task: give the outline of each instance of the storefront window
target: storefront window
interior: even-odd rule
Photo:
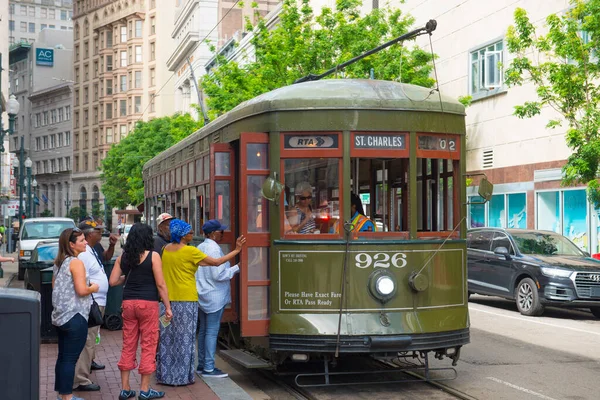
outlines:
[[[554,191],[552,192],[541,192],[537,193],[537,229],[553,231],[561,234],[560,219],[560,206],[559,191]]]
[[[570,190],[563,192],[563,203],[564,207],[563,220],[563,230],[562,234],[567,237],[572,241],[580,248],[586,252],[588,248],[587,219],[587,207],[586,194],[585,190]]]
[[[338,233],[340,229],[339,225],[341,221],[339,197],[339,166],[340,160],[335,158],[316,158],[314,159],[285,159],[284,164],[284,182],[285,186],[284,203],[286,217],[284,223],[284,233],[312,234]]]
[[[479,196],[470,196],[469,199],[470,206],[470,211],[469,215],[470,219],[470,228],[485,227],[485,204],[483,203],[483,199]]]
[[[508,221],[507,227],[509,228],[527,229],[527,216],[526,197],[526,193],[516,193],[514,194],[509,194],[505,197],[507,197]]]
[[[505,217],[505,194],[500,194],[498,195],[493,195],[491,200],[489,203],[488,226],[493,227],[506,228]]]

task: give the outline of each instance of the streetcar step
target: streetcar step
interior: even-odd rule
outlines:
[[[238,349],[232,350],[221,350],[220,353],[223,357],[236,363],[241,365],[246,368],[251,369],[261,369],[272,368],[272,365],[266,361],[255,356],[242,350]]]

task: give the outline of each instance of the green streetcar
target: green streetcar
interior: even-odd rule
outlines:
[[[465,111],[461,104],[427,88],[387,81],[344,79],[333,79],[296,84],[266,93],[242,104],[148,162],[144,168],[146,220],[152,223],[162,211],[190,222],[198,236],[204,220],[215,218],[230,227],[221,244],[230,248],[239,234],[247,236],[247,247],[241,254],[241,272],[232,284],[233,302],[223,317],[230,345],[241,350],[230,355],[250,367],[253,362],[243,359],[250,352],[274,365],[297,361],[322,360],[326,364],[341,357],[361,355],[378,357],[405,356],[451,358],[455,366],[462,346],[469,343],[469,327],[466,260]],[[354,213],[357,197],[368,220],[369,229],[358,230]]]

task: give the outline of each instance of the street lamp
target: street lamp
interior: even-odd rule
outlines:
[[[27,201],[28,199],[27,208],[27,217],[31,217],[32,206],[31,195],[31,168],[33,163],[29,157],[28,156],[24,163],[25,169],[26,167],[27,177],[26,185],[27,187]]]
[[[4,145],[4,137],[6,134],[10,135],[14,133],[14,131],[16,116],[19,111],[20,105],[16,98],[14,94],[10,95],[8,100],[6,103],[6,110],[2,110],[2,103],[0,100],[0,153],[4,153],[5,150]],[[3,127],[2,116],[3,111],[7,112],[9,119],[9,128],[5,130]],[[0,93],[2,93],[2,55],[0,52]]]
[[[34,176],[31,186],[33,187],[33,197],[31,201],[32,201],[33,206],[32,208],[33,212],[32,214],[35,219],[36,215],[36,204],[35,200],[36,196],[36,189],[38,185],[37,181]]]

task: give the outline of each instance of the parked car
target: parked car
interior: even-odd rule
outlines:
[[[133,225],[129,224],[127,225],[125,225],[124,228],[123,232],[120,237],[120,239],[121,247],[123,247],[125,245],[128,234],[130,230]]]
[[[17,247],[19,264],[18,269],[18,279],[23,281],[27,261],[30,259],[32,252],[40,241],[52,239],[58,240],[59,237],[63,230],[70,228],[75,228],[75,224],[73,220],[68,218],[61,218],[49,217],[47,218],[33,218],[25,219],[20,228]]]
[[[469,231],[467,235],[468,261],[468,294],[474,293],[502,297],[516,301],[517,308],[522,315],[537,316],[543,314],[545,306],[589,307],[594,316],[600,318],[600,262],[592,258],[567,238],[557,233],[548,231],[489,228],[477,228]]]

